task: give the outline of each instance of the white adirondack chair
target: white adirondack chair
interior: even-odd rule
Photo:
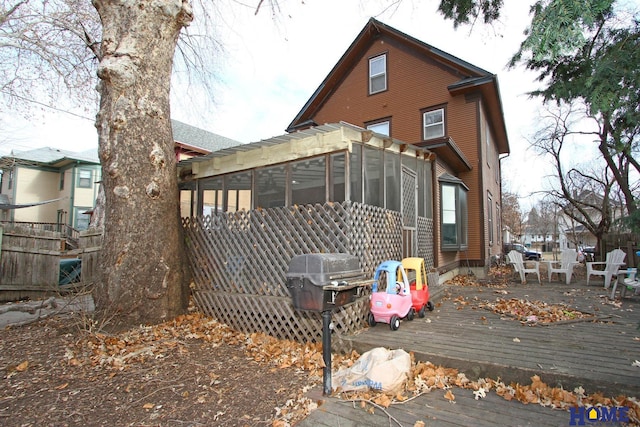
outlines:
[[[513,265],[515,270],[520,276],[522,285],[526,283],[526,274],[530,273],[534,273],[538,276],[538,281],[540,284],[539,261],[524,261],[521,253],[517,251],[513,250],[507,254],[509,262]],[[532,265],[534,266],[527,268],[527,264]]]
[[[547,261],[548,265],[548,274],[549,282],[551,282],[552,274],[557,272],[558,276],[558,279],[560,279],[560,274],[565,274],[565,280],[567,285],[569,285],[572,277],[573,273],[574,266],[578,264],[577,257],[577,253],[576,249],[566,249],[561,252],[561,259],[558,261]]]
[[[606,262],[587,262],[587,286],[589,285],[590,275],[601,276],[604,278],[604,288],[609,288],[612,278],[617,278],[618,271],[621,266],[625,264],[624,260],[626,256],[625,252],[619,249],[614,249],[613,251],[606,253]],[[601,266],[601,270],[597,268]]]

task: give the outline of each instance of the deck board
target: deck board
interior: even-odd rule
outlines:
[[[392,331],[385,323],[348,337],[355,351],[363,352],[374,347],[401,348],[414,354],[416,359],[458,369],[472,379],[488,377],[510,383],[530,384],[530,376],[539,375],[547,384],[571,390],[581,385],[587,393],[601,392],[609,396],[625,395],[640,397],[640,368],[631,365],[640,355],[640,296],[624,298],[618,306],[602,296],[609,293],[600,286],[588,286],[583,282],[573,283],[568,287],[560,282],[540,285],[511,285],[498,293],[488,288],[448,286],[441,291],[436,309],[422,318],[402,322],[398,331]],[[444,391],[436,390],[401,405],[393,405],[388,411],[404,426],[413,426],[416,421],[424,421],[427,426],[490,426],[501,425],[524,426],[569,426],[569,412],[515,401],[507,401],[490,391],[484,399],[476,400],[470,390],[454,388],[455,403],[450,403],[443,397]],[[560,324],[529,326],[479,307],[481,302],[497,297],[539,300],[552,304],[563,303],[585,312],[596,314],[599,320],[568,322]],[[298,425],[303,426],[351,426],[392,425],[385,414],[378,410],[372,415],[360,408],[331,397],[322,397],[327,402]]]

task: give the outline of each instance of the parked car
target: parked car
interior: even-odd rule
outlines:
[[[579,257],[581,253],[582,254],[585,262],[594,262],[595,260],[595,247],[591,246],[586,246],[588,247],[580,247],[578,251]]]
[[[409,281],[411,297],[412,297],[412,306],[420,318],[424,318],[425,316],[426,310],[433,311],[434,309],[434,305],[432,301],[430,301],[430,295],[425,264],[424,259],[419,257],[410,257],[402,259],[402,265],[407,275]]]
[[[370,312],[368,318],[369,326],[374,327],[379,322],[388,323],[392,330],[397,330],[400,326],[400,319],[414,320],[415,311],[412,305],[412,300],[410,291],[410,287],[406,273],[400,261],[390,260],[380,264],[375,271],[370,300]]]
[[[539,252],[530,249],[521,244],[517,243],[513,243],[509,244],[504,244],[504,253],[506,254],[512,250],[516,250],[516,251],[520,252],[525,260],[531,260],[538,261],[542,260],[542,254]]]

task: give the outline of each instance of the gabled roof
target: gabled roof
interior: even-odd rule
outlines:
[[[86,150],[82,152],[75,152],[49,147],[43,147],[29,150],[12,152],[11,154],[0,157],[0,167],[10,167],[15,164],[57,168],[63,167],[71,163],[100,164],[97,148]],[[184,123],[176,120],[171,119],[172,127],[175,143],[201,152],[206,153],[241,145],[242,143]]]
[[[207,152],[210,152],[239,145],[241,145],[241,142],[198,128],[173,119],[171,121],[174,140],[176,144],[192,148],[201,149]]]
[[[362,58],[363,54],[376,39],[383,35],[391,38],[407,46],[419,54],[424,55],[426,59],[434,60],[454,70],[465,77],[447,88],[452,95],[461,95],[479,91],[487,103],[489,119],[496,134],[499,153],[509,153],[509,146],[502,105],[498,85],[497,76],[489,72],[397,30],[375,19],[371,18],[330,72],[286,129],[287,133],[315,124],[312,119],[316,113],[330,97],[339,85],[342,79]]]
[[[45,147],[17,152],[13,152],[9,155],[3,156],[0,160],[0,167],[6,167],[14,165],[12,164],[31,165],[45,167],[60,168],[72,163],[78,163],[99,165],[100,163],[98,156],[97,149],[93,149],[82,152],[75,152],[49,147]]]

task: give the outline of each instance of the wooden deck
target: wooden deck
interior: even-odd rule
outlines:
[[[584,280],[574,280],[569,286],[558,282],[522,285],[512,282],[505,288],[458,286],[446,286],[438,291],[436,309],[423,319],[402,322],[399,330],[393,331],[384,323],[351,337],[353,348],[361,352],[380,346],[414,352],[416,359],[458,369],[474,380],[479,377],[501,378],[505,383],[530,384],[531,375],[539,375],[546,384],[571,390],[581,385],[588,394],[600,391],[607,396],[627,395],[640,398],[640,367],[632,366],[633,361],[640,360],[640,296],[627,297],[614,303],[608,298],[610,291],[603,288],[600,281],[587,286]],[[470,390],[455,389],[456,403],[452,404],[443,398],[443,391],[429,393],[408,403],[392,407],[389,411],[402,425],[412,426],[420,419],[428,425],[508,425],[567,426],[570,420],[569,413],[539,406],[506,401],[493,393],[480,400],[475,400]],[[526,326],[507,316],[500,316],[480,306],[483,301],[492,301],[498,298],[536,300],[554,304],[562,303],[580,311],[596,314],[598,321],[572,321],[548,325]],[[304,426],[323,426],[398,425],[390,422],[388,416],[378,409],[374,415],[334,398],[325,399],[326,403],[299,425]]]

